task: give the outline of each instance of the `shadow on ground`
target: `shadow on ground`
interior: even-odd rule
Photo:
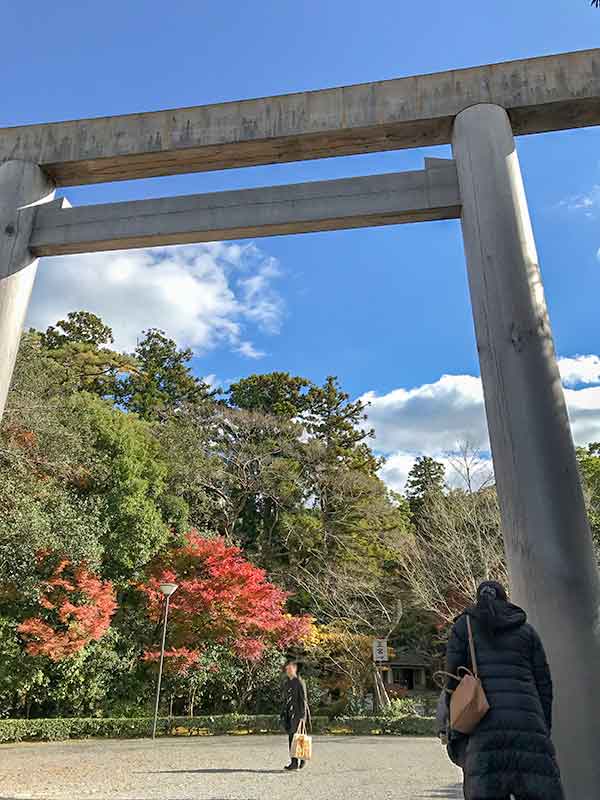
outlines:
[[[464,796],[462,786],[461,784],[455,784],[447,787],[431,790],[426,794],[418,795],[423,800],[435,800],[433,799],[442,800],[463,800]]]
[[[144,774],[152,774],[156,775],[165,774],[222,774],[224,775],[231,774],[278,774],[283,775],[288,774],[282,769],[257,769],[235,768],[208,768],[204,769],[169,770],[152,771]]]

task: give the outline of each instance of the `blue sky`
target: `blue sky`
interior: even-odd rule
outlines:
[[[130,348],[137,330],[155,324],[196,350],[195,369],[223,381],[256,371],[287,370],[319,381],[333,372],[353,396],[369,395],[380,450],[390,456],[386,479],[399,486],[415,452],[444,453],[460,437],[486,442],[459,224],[454,221],[258,240],[231,245],[48,260],[41,264],[29,321],[42,326],[75,307],[96,309],[114,327],[121,345]],[[600,42],[600,13],[585,0],[523,0],[410,3],[345,0],[176,1],[167,6],[154,0],[106,0],[102,3],[35,0],[27,5],[7,3],[3,11],[1,126],[152,110],[335,86],[592,47]],[[518,144],[559,355],[588,358],[562,362],[577,441],[600,437],[600,328],[597,317],[600,292],[600,134],[598,128],[520,138]],[[70,189],[65,192],[74,204],[265,185],[419,168],[425,154],[450,155],[446,147]]]

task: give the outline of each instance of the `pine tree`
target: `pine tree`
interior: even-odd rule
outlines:
[[[175,341],[167,337],[164,332],[157,329],[150,329],[145,332],[132,357],[136,366],[121,383],[119,389],[119,400],[126,409],[134,412],[144,419],[154,420],[186,403],[202,402],[215,395],[206,383],[193,375],[190,364],[193,354],[189,348],[179,349]]]
[[[443,492],[445,477],[445,468],[443,464],[428,456],[420,456],[416,460],[409,473],[406,484],[405,494],[410,504],[411,510],[417,517],[427,498]]]
[[[307,408],[303,417],[308,432],[311,437],[323,443],[327,461],[331,464],[335,463],[374,474],[382,463],[374,457],[366,441],[374,436],[374,431],[366,427],[366,406],[361,400],[351,402],[348,394],[342,390],[336,376],[329,376],[322,386],[312,386],[307,394],[306,403]]]
[[[293,376],[286,372],[274,372],[267,374],[259,374],[251,375],[232,384],[229,391],[229,401],[234,407],[249,411],[257,411],[281,417],[290,418],[298,417],[306,409],[307,403],[306,389],[311,385],[307,379],[297,376]]]
[[[76,390],[88,391],[103,398],[114,399],[118,393],[121,378],[135,367],[131,357],[115,352],[111,347],[114,341],[112,330],[95,314],[84,311],[70,312],[66,319],[58,321],[55,326],[49,326],[45,333],[40,334],[39,341],[44,353],[64,369],[64,384],[70,384]]]

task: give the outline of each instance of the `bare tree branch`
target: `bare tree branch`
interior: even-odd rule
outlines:
[[[484,579],[508,580],[497,500],[494,489],[485,489],[477,492],[455,490],[446,495],[432,497],[426,503],[420,517],[419,526],[406,549],[401,554],[405,577],[417,605],[435,614],[440,621],[451,622],[458,611],[475,598],[477,586]]]

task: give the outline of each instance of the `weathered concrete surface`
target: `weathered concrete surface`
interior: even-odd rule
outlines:
[[[526,608],[547,649],[556,685],[555,736],[568,800],[589,800],[600,797],[600,637],[600,586],[567,413],[518,158],[507,114],[494,105],[482,105],[465,110],[456,120],[453,145],[463,202],[462,224],[473,311],[495,475],[514,598]]]
[[[2,782],[0,796],[5,800],[187,800],[288,800],[293,797],[315,800],[455,800],[463,796],[458,784],[459,772],[448,760],[439,742],[430,739],[329,737],[319,738],[314,742],[315,760],[302,773],[290,774],[281,771],[286,759],[286,741],[284,737],[263,736],[156,740],[154,747],[151,741],[96,741],[0,746]]]
[[[247,190],[68,208],[63,208],[61,200],[37,210],[29,249],[37,256],[79,253],[106,250],[223,240],[455,218],[460,216],[460,200],[455,166],[451,160],[426,159],[427,170]]]
[[[454,116],[471,105],[491,102],[507,109],[516,135],[600,124],[600,49],[589,50],[330,89],[196,107],[4,129],[0,129],[0,160],[21,159],[39,163],[58,185],[73,185],[265,164],[450,143]]]
[[[3,413],[38,262],[28,249],[34,214],[33,205],[41,201],[51,199],[55,188],[37,165],[20,161],[11,161],[0,164],[0,419]]]

